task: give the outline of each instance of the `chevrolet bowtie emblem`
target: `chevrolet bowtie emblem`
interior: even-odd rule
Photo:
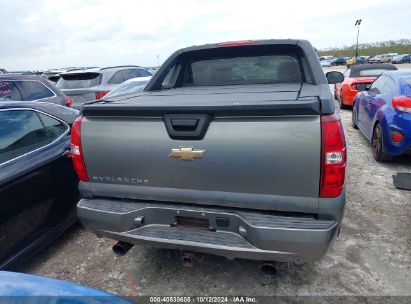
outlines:
[[[182,147],[178,149],[172,149],[169,155],[169,157],[175,158],[179,158],[182,160],[192,160],[202,158],[205,151],[206,150],[195,150],[191,147]]]

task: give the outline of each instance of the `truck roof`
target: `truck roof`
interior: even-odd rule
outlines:
[[[196,50],[224,47],[242,46],[249,45],[269,45],[284,44],[297,45],[299,42],[311,44],[306,40],[292,39],[265,39],[261,40],[251,40],[233,41],[229,41],[225,42],[215,43],[200,45],[194,45],[189,47],[183,48],[176,52],[182,52],[180,53]]]
[[[110,103],[116,103],[110,105],[99,103],[99,105],[87,105],[83,108],[84,113],[91,114],[91,107],[95,110],[106,107],[106,109],[123,108],[124,104],[130,102],[130,106],[137,106],[134,102],[138,103],[148,99],[148,95],[155,96],[156,102],[163,98],[159,95],[166,95],[183,94],[185,98],[190,95],[192,100],[200,91],[202,95],[209,95],[213,90],[220,93],[226,89],[229,89],[229,85],[235,85],[234,91],[241,90],[241,83],[231,83],[213,88],[206,84],[204,88],[185,86],[182,83],[184,78],[185,68],[189,63],[197,60],[202,61],[217,58],[227,58],[227,56],[247,56],[282,55],[293,56],[297,58],[302,80],[285,81],[281,85],[286,87],[280,92],[276,92],[277,97],[289,91],[291,87],[295,88],[295,95],[292,100],[299,100],[299,105],[301,105],[302,99],[306,97],[311,98],[319,98],[321,101],[321,112],[325,114],[328,113],[334,113],[335,107],[331,94],[327,80],[319,63],[318,58],[311,44],[307,40],[291,39],[271,39],[269,40],[249,40],[208,44],[187,47],[176,51],[166,60],[144,89],[145,94],[140,92],[126,97],[120,97],[114,100],[104,101]],[[163,88],[162,83],[173,67],[180,64],[184,66],[181,70],[177,69],[175,78],[179,80],[179,84],[173,87],[172,93],[167,90],[171,88]],[[266,89],[261,84],[251,83],[246,86],[246,91],[254,90],[262,94]],[[167,107],[171,99],[179,99],[175,102],[181,102],[183,96],[175,97],[170,96],[164,106]],[[153,105],[152,97],[146,106]],[[267,87],[273,87],[274,81]],[[211,86],[216,84],[212,83]]]

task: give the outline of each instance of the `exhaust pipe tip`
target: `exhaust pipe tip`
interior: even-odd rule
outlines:
[[[115,244],[112,248],[113,252],[117,255],[120,256],[124,256],[133,246],[133,244],[128,243],[119,241],[119,242]]]
[[[265,264],[261,264],[260,268],[260,272],[264,275],[268,277],[274,277],[278,275],[279,273],[278,265],[274,263],[263,263]]]
[[[183,264],[183,266],[188,267],[192,267],[194,263],[195,257],[196,256],[192,253],[188,252],[183,252],[181,257]]]

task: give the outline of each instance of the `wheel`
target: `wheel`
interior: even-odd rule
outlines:
[[[381,63],[378,59],[377,63],[380,64]]]
[[[372,140],[372,149],[373,155],[375,160],[379,162],[386,162],[391,160],[392,158],[393,157],[383,152],[383,135],[382,130],[380,124],[377,124],[375,128],[374,129]]]
[[[355,120],[356,115],[355,104],[356,103],[353,103],[352,116],[351,125],[354,129],[358,129],[358,127]]]
[[[340,92],[340,109],[346,109],[346,105],[345,105],[343,100],[342,89]]]

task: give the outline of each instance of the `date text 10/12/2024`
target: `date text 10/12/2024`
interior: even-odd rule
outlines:
[[[230,297],[224,296],[219,297],[217,296],[196,296],[192,297],[188,296],[188,297],[184,296],[180,297],[176,296],[168,296],[164,297],[158,296],[160,297],[150,297],[149,300],[150,303],[258,303],[257,299],[253,297],[241,296],[234,296]]]

